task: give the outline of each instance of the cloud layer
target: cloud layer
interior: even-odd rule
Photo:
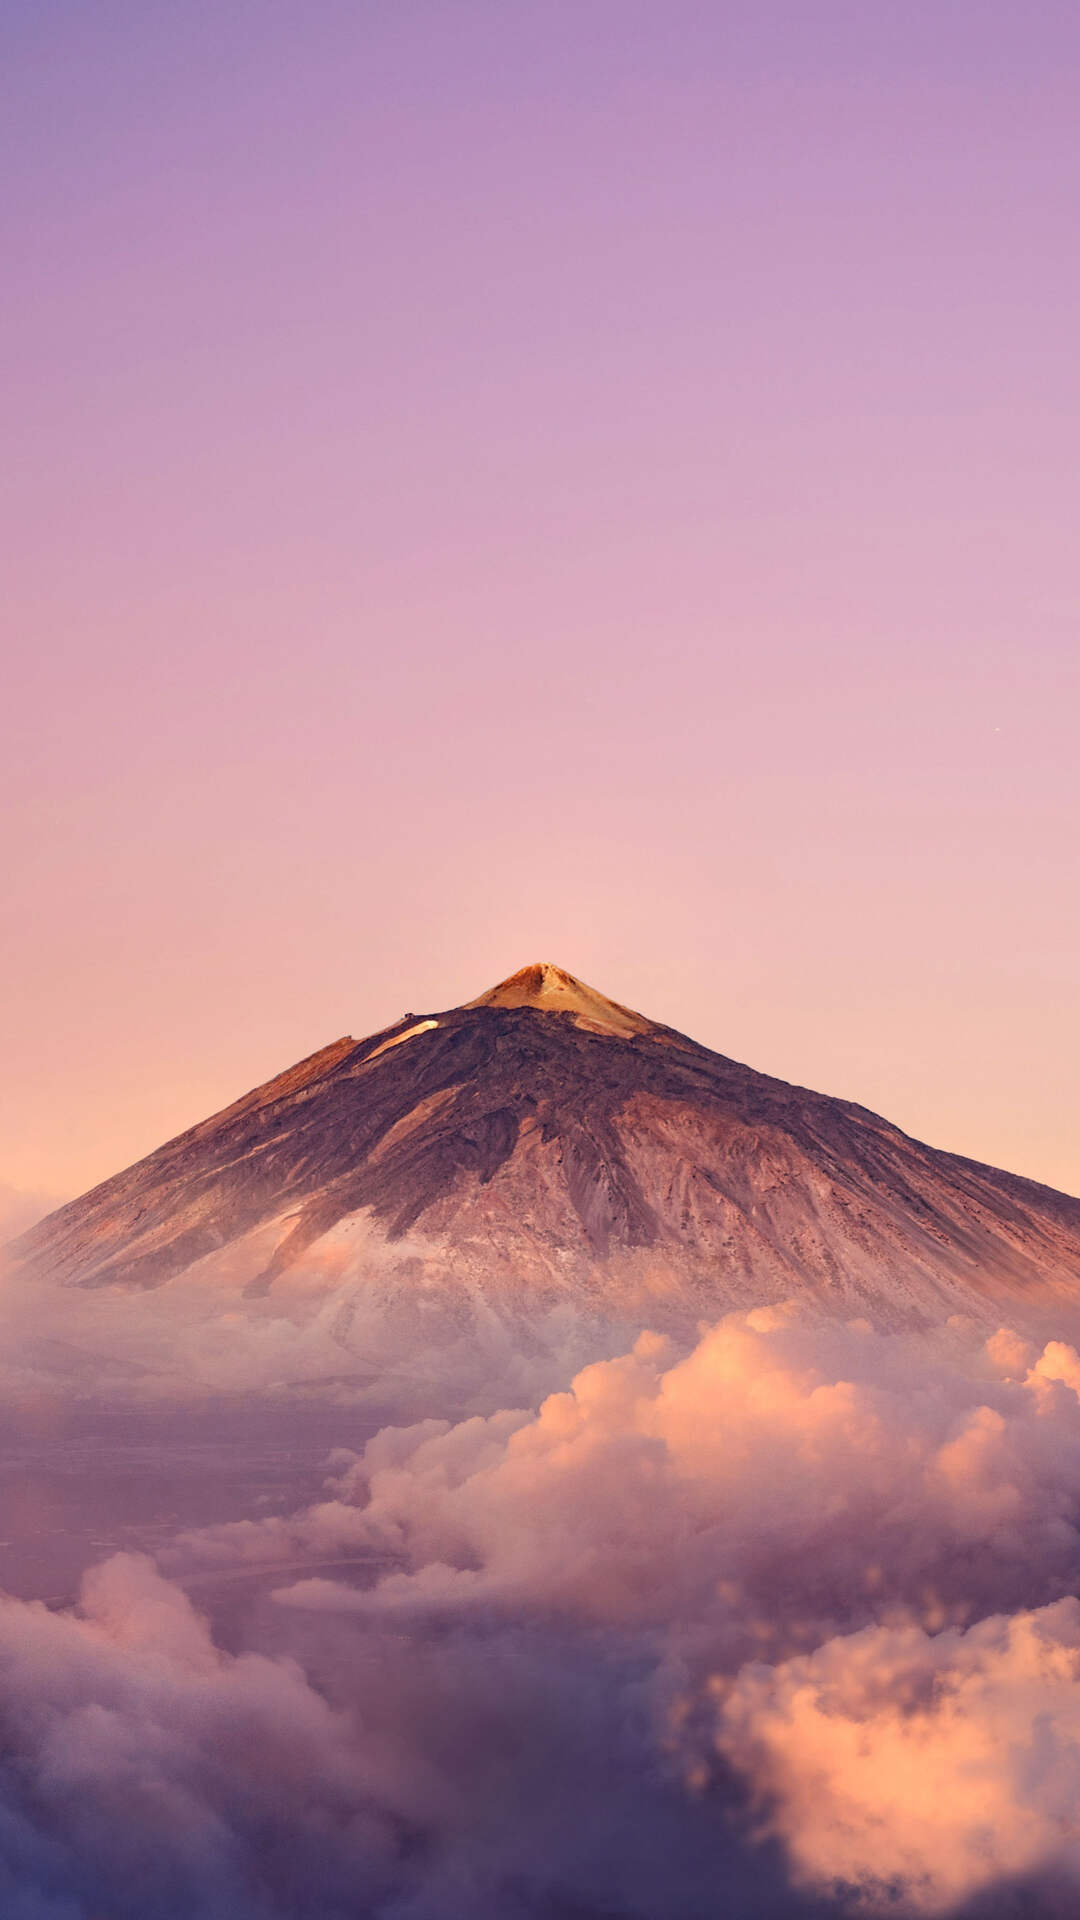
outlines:
[[[58,1612],[12,1600],[0,1612],[0,1706],[7,1735],[2,1846],[17,1920],[168,1920],[195,1912],[237,1920],[374,1915],[430,1920],[713,1915],[1071,1913],[1080,1892],[1080,1357],[1063,1343],[1037,1350],[1006,1329],[989,1341],[962,1323],[913,1337],[818,1321],[782,1307],[726,1317],[685,1354],[648,1333],[624,1356],[591,1364],[537,1409],[384,1428],[361,1449],[338,1449],[322,1501],[175,1537],[158,1561],[119,1555],[89,1575],[79,1607]],[[211,1632],[185,1591],[214,1605],[248,1581],[261,1599]]]
[[[26,1404],[60,1390],[85,1402],[136,1408],[203,1405],[230,1397],[242,1405],[256,1398],[281,1406],[317,1404],[351,1411],[359,1405],[396,1413],[491,1411],[504,1404],[534,1405],[591,1359],[623,1352],[637,1329],[633,1321],[617,1326],[601,1315],[562,1306],[525,1316],[449,1281],[429,1287],[416,1277],[431,1244],[416,1236],[388,1244],[361,1220],[345,1237],[329,1235],[265,1294],[252,1293],[248,1284],[268,1256],[280,1223],[261,1254],[248,1239],[224,1248],[148,1293],[115,1286],[80,1288],[25,1277],[0,1247],[0,1395]],[[10,1221],[26,1223],[35,1206],[30,1197],[11,1196]]]

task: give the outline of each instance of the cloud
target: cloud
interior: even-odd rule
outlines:
[[[531,1619],[588,1634],[626,1635],[649,1647],[657,1675],[681,1676],[664,1709],[689,1782],[707,1777],[706,1748],[723,1755],[758,1804],[776,1809],[762,1829],[784,1841],[797,1879],[855,1904],[902,1895],[911,1910],[940,1911],[1004,1877],[1061,1867],[1061,1811],[1038,1769],[1002,1767],[984,1783],[996,1837],[991,1847],[964,1808],[965,1753],[997,1753],[1008,1717],[1013,1756],[1037,1749],[1045,1695],[1072,1658],[1076,1603],[1061,1599],[1080,1579],[1080,1360],[1072,1348],[1053,1342],[1040,1354],[1006,1329],[986,1343],[960,1324],[929,1337],[887,1336],[773,1310],[725,1318],[684,1358],[650,1334],[627,1357],[590,1366],[538,1411],[385,1430],[356,1455],[339,1459],[330,1499],[287,1519],[206,1531],[175,1551],[211,1561],[366,1552],[385,1569],[366,1587],[314,1575],[278,1589],[278,1605],[298,1613],[362,1617],[414,1631],[430,1621]],[[857,1648],[859,1684],[877,1688],[881,1721],[825,1705],[827,1673],[811,1708],[802,1660],[839,1666]],[[935,1706],[925,1752],[913,1758],[912,1688],[917,1671],[944,1681],[958,1667],[983,1676],[957,1685],[950,1720]],[[869,1752],[857,1818],[844,1798],[860,1752]],[[1068,1757],[1073,1706],[1063,1700],[1055,1737]],[[908,1823],[898,1785],[906,1754],[915,1786]],[[819,1730],[827,1720],[838,1742],[835,1765]],[[721,1698],[724,1712],[704,1745],[701,1731]],[[1054,1670],[1041,1689],[1031,1682],[1040,1660]],[[874,1837],[882,1824],[897,1836],[891,1849]],[[1005,1603],[1014,1617],[979,1625]],[[978,1718],[991,1695],[997,1720]]]
[[[336,1473],[330,1499],[289,1519],[206,1532],[188,1546],[200,1556],[366,1551],[396,1561],[364,1604],[404,1610],[426,1605],[437,1589],[444,1604],[544,1607],[566,1618],[629,1629],[662,1627],[677,1620],[749,1654],[768,1642],[785,1649],[889,1609],[931,1626],[960,1623],[996,1607],[1045,1602],[1069,1591],[1080,1570],[1080,1398],[1066,1379],[1080,1364],[1071,1348],[984,1343],[962,1329],[944,1329],[935,1340],[832,1325],[779,1309],[727,1317],[682,1358],[662,1338],[644,1334],[628,1356],[590,1366],[534,1415],[522,1412],[385,1429]]]
[[[737,1842],[688,1799],[654,1746],[639,1665],[623,1651],[514,1629],[406,1642],[388,1632],[318,1638],[319,1686],[292,1654],[223,1653],[185,1596],[140,1557],[118,1556],[88,1577],[78,1611],[62,1613],[10,1600],[0,1603],[0,1695],[5,1731],[0,1817],[0,1883],[20,1920],[191,1920],[265,1920],[282,1915],[338,1920],[366,1915],[428,1920],[517,1920],[517,1916],[609,1914],[692,1916],[717,1878],[752,1914],[783,1888],[768,1854],[752,1870]]]
[[[89,1575],[79,1607],[58,1612],[12,1600],[0,1607],[0,1711],[7,1740],[0,1841],[24,1920],[168,1920],[195,1912],[237,1920],[600,1920],[694,1920],[721,1910],[732,1920],[852,1914],[1072,1913],[1080,1889],[1080,1355],[1063,1341],[1037,1348],[1006,1328],[990,1339],[959,1321],[923,1335],[888,1335],[776,1308],[725,1317],[686,1352],[647,1332],[624,1355],[591,1363],[538,1407],[386,1426],[361,1447],[338,1447],[316,1502],[176,1535],[152,1562],[120,1555]],[[214,1633],[188,1594],[215,1608]]]
[[[902,1889],[908,1906],[930,1915],[945,1912],[967,1895],[1038,1872],[1080,1883],[1080,1607],[1072,1597],[1038,1610],[987,1619],[969,1629],[928,1634],[916,1626],[867,1628],[777,1666],[750,1664],[732,1682],[714,1681],[717,1749],[755,1783],[766,1829],[782,1836],[800,1880],[850,1889],[854,1905],[886,1910]]]
[[[111,1407],[205,1406],[226,1398],[247,1405],[256,1397],[275,1407],[318,1405],[414,1418],[432,1409],[452,1414],[536,1401],[590,1360],[622,1352],[635,1331],[564,1305],[525,1317],[493,1305],[440,1270],[428,1285],[424,1261],[432,1249],[415,1235],[388,1246],[362,1219],[343,1237],[332,1237],[261,1295],[249,1291],[253,1251],[246,1241],[207,1257],[160,1288],[144,1292],[117,1286],[77,1287],[25,1276],[0,1247],[0,1396],[24,1400],[59,1391]]]
[[[360,1748],[343,1721],[289,1660],[221,1654],[186,1598],[141,1558],[119,1555],[87,1578],[79,1614],[61,1614],[9,1600],[0,1604],[0,1653],[5,1739],[4,1847],[9,1879],[31,1914],[204,1915],[213,1920],[302,1910],[308,1883],[331,1895],[335,1876],[362,1903],[399,1878],[394,1868],[397,1839],[391,1810],[376,1803]]]

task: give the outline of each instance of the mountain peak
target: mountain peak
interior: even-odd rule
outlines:
[[[523,967],[466,1007],[409,1016],[365,1040],[335,1042],[38,1224],[4,1256],[51,1283],[107,1288],[156,1287],[206,1261],[205,1275],[255,1301],[292,1272],[283,1324],[326,1298],[317,1289],[349,1276],[331,1339],[377,1373],[385,1330],[396,1325],[418,1382],[429,1377],[414,1356],[457,1347],[472,1314],[487,1354],[493,1313],[567,1328],[598,1314],[612,1329],[637,1324],[677,1333],[707,1317],[805,1295],[817,1309],[900,1327],[932,1322],[953,1311],[996,1327],[1005,1311],[1061,1333],[1060,1305],[1080,1317],[1080,1201],[924,1146],[864,1110],[754,1072],[610,1000],[563,969],[543,962]]]
[[[490,1008],[507,1009],[528,1008],[545,1013],[569,1014],[575,1025],[589,1030],[626,1036],[650,1032],[652,1024],[641,1015],[612,1001],[565,970],[548,962],[537,962],[523,967],[467,1005],[471,1009]]]

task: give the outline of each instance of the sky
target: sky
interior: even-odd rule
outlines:
[[[891,6],[803,0],[370,3],[12,4],[0,4],[3,490],[5,676],[0,715],[0,1188],[44,1199],[79,1192],[326,1041],[467,998],[540,958],[754,1066],[868,1104],[924,1139],[1080,1193],[1076,718],[1080,676],[1080,247],[1080,17],[1070,0]]]

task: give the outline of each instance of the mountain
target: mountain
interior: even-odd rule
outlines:
[[[81,1288],[153,1289],[191,1272],[225,1275],[254,1302],[314,1275],[347,1271],[382,1300],[418,1303],[456,1326],[478,1311],[528,1317],[563,1310],[676,1329],[726,1310],[799,1295],[830,1311],[904,1328],[963,1313],[989,1321],[1057,1314],[1080,1303],[1080,1199],[916,1142],[869,1110],[764,1076],[607,999],[559,968],[530,965],[467,1005],[430,1014],[410,1013],[367,1040],[337,1040],[41,1222],[8,1249],[22,1272]]]

